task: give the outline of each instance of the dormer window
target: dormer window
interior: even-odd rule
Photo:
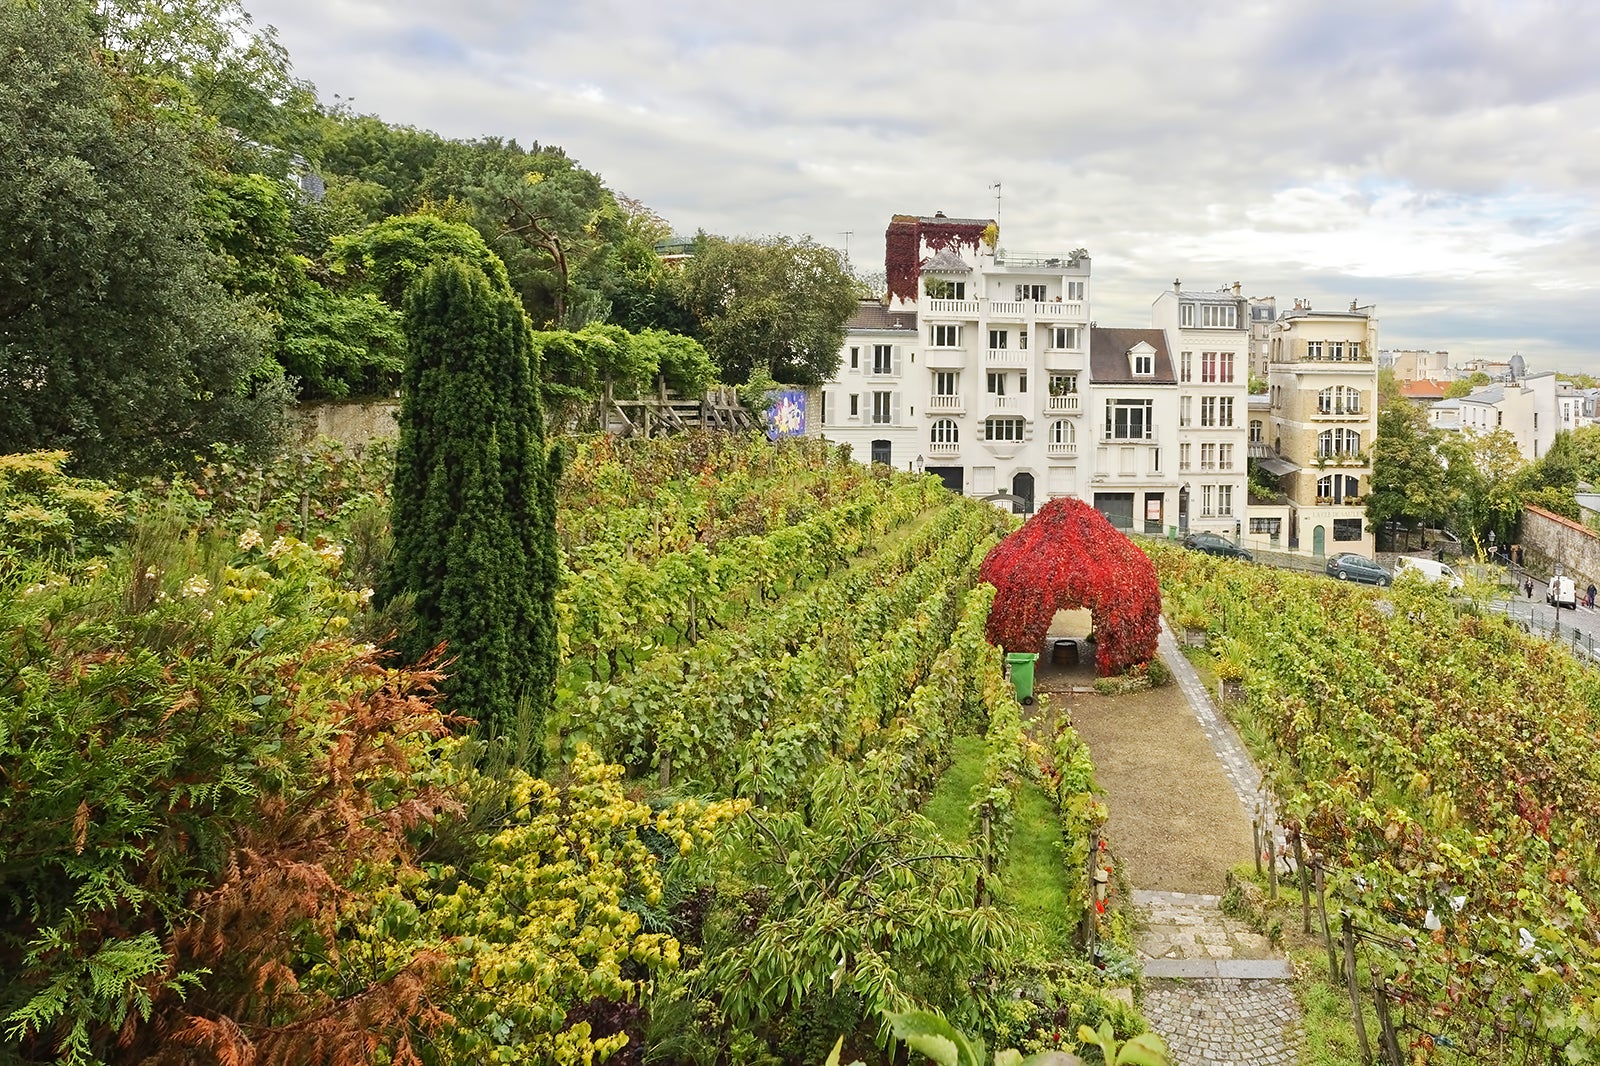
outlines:
[[[1152,376],[1154,372],[1154,349],[1148,344],[1143,341],[1128,350],[1131,372],[1134,377]]]

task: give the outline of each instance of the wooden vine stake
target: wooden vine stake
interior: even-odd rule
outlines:
[[[1328,955],[1330,982],[1338,979],[1339,965],[1327,913],[1323,867],[1320,858],[1313,856],[1314,883],[1317,895],[1321,927]]]
[[[1311,931],[1309,874],[1306,865],[1303,841],[1297,830],[1293,837],[1296,866],[1302,898],[1303,933],[1309,935]]]
[[[1371,1062],[1371,1054],[1359,992],[1356,966],[1355,962],[1354,929],[1351,923],[1350,915],[1346,912],[1342,915],[1341,922],[1343,940],[1345,969],[1344,976],[1348,991],[1353,1013],[1353,1022],[1360,1049],[1362,1062]]]
[[[1399,1044],[1398,1036],[1392,1021],[1386,988],[1386,982],[1377,967],[1373,965],[1371,973],[1375,1006],[1380,1027],[1380,1038],[1385,1061],[1391,1066],[1406,1066]]]

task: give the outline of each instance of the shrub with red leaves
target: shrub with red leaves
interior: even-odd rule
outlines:
[[[1096,667],[1101,676],[1113,675],[1155,657],[1160,623],[1160,593],[1154,568],[1145,554],[1092,507],[1077,498],[1052,499],[1028,521],[991,550],[980,571],[980,580],[994,585],[997,591],[986,629],[989,642],[1013,652],[1040,652],[1057,609],[1082,607],[1091,610],[1097,646]]]

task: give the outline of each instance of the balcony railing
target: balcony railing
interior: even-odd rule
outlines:
[[[928,446],[929,455],[944,457],[958,455],[960,447],[959,442],[951,441],[931,441]]]
[[[1047,455],[1056,457],[1073,456],[1077,454],[1077,445],[1075,441],[1067,441],[1065,442],[1048,442],[1047,447]]]
[[[1080,396],[1076,394],[1069,395],[1058,395],[1049,397],[1047,403],[1047,411],[1061,413],[1078,413],[1080,409]]]
[[[927,298],[921,304],[924,317],[1001,318],[1011,320],[1042,319],[1082,320],[1086,313],[1083,301],[1064,301],[1060,300],[1038,301],[962,300]]]
[[[1029,351],[1024,349],[996,349],[992,348],[987,350],[987,363],[992,366],[1019,367],[1027,367],[1032,365],[1032,359]]]
[[[1360,403],[1354,404],[1337,404],[1319,405],[1318,414],[1322,416],[1332,416],[1361,415],[1365,413]]]
[[[1081,320],[1085,313],[1082,301],[1018,301],[986,300],[979,303],[986,304],[987,318],[1022,321],[1036,319],[1053,320],[1058,319]]]
[[[961,413],[964,409],[964,398],[959,395],[936,395],[929,398],[925,409],[930,413]]]
[[[1011,412],[1019,412],[1023,410],[1026,397],[1020,396],[998,395],[988,394],[989,408],[994,411]]]

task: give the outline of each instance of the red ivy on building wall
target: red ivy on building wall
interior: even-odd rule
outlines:
[[[886,265],[887,286],[890,297],[910,301],[917,297],[921,269],[926,260],[921,255],[922,244],[926,243],[931,251],[968,248],[976,250],[989,223],[985,221],[967,222],[930,220],[908,215],[895,215],[886,232]]]
[[[1079,499],[1063,498],[1050,501],[1032,518],[991,550],[980,569],[980,578],[997,589],[987,626],[988,641],[1011,652],[1040,652],[1057,609],[1087,607],[1092,613],[1097,650],[1096,667],[1101,676],[1116,674],[1155,657],[1160,623],[1160,595],[1154,568],[1145,554],[1094,509]]]

